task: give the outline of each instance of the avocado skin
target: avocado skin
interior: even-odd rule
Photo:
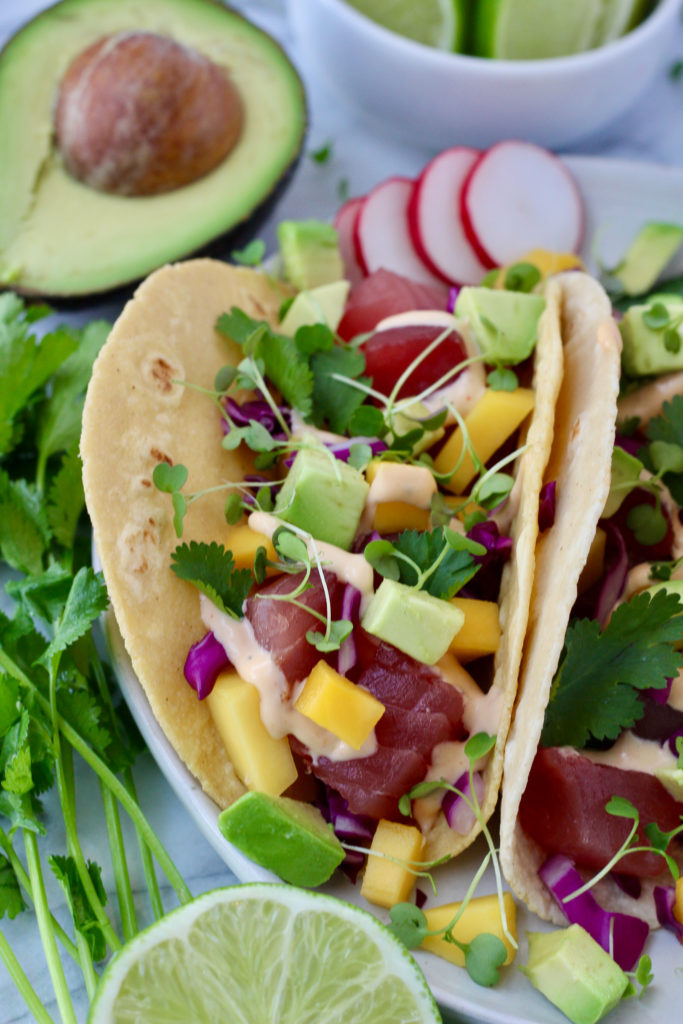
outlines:
[[[225,258],[252,239],[262,225],[270,216],[290,184],[303,152],[308,126],[307,100],[301,79],[279,43],[241,14],[217,0],[152,0],[150,7],[161,10],[167,6],[172,14],[181,11],[219,12],[226,17],[227,32],[231,25],[248,26],[248,32],[263,41],[262,50],[270,53],[275,66],[281,68],[289,106],[295,112],[286,149],[278,152],[276,169],[258,195],[252,195],[239,212],[221,220],[221,212],[215,204],[215,192],[207,198],[207,219],[212,221],[211,229],[193,231],[185,244],[174,241],[164,249],[156,244],[154,255],[147,263],[138,258],[135,268],[126,265],[114,266],[111,258],[106,259],[109,269],[94,283],[90,269],[97,261],[97,251],[80,260],[86,267],[83,280],[75,273],[68,280],[35,282],[23,270],[27,260],[21,260],[22,271],[14,275],[6,272],[14,265],[10,249],[12,238],[5,238],[0,224],[0,290],[11,290],[28,297],[49,297],[58,308],[75,309],[106,299],[110,305],[125,302],[132,294],[137,284],[153,270],[166,263],[202,256]],[[0,51],[0,86],[7,82],[7,58],[17,63],[14,51],[19,48],[19,61],[24,59],[26,33],[45,32],[47,37],[55,20],[62,31],[70,19],[92,17],[92,34],[78,47],[77,52],[107,32],[98,23],[99,10],[114,7],[114,0],[62,0],[25,23]],[[141,239],[164,229],[140,217],[140,237],[130,235],[130,250],[139,252]],[[174,198],[173,221],[183,222],[184,195],[199,184],[195,183],[167,194]],[[56,249],[56,264],[69,243],[73,221],[66,230],[45,240]],[[146,205],[157,197],[137,197],[128,201],[135,204],[135,220]],[[9,180],[12,170],[9,160],[0,171],[0,190]],[[101,207],[101,219],[107,221],[106,195]],[[165,34],[165,24],[144,27]],[[0,128],[4,126],[2,96],[0,88]],[[98,196],[95,190],[81,187],[85,196]],[[53,163],[60,163],[52,149],[47,158]],[[119,0],[118,9],[125,11],[129,0]],[[96,244],[110,256],[106,246],[99,237]],[[55,95],[59,79],[57,75],[52,84]],[[139,25],[129,23],[131,30],[139,30]],[[0,196],[0,222],[4,213]],[[90,222],[100,220],[90,213]],[[211,172],[205,180],[213,178],[217,172]],[[223,164],[230,164],[231,154]],[[191,225],[194,215],[186,220]],[[36,70],[28,68],[28,76]]]

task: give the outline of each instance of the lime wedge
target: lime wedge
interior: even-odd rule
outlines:
[[[593,45],[598,46],[613,41],[632,29],[641,21],[651,6],[651,0],[602,0],[601,7],[601,12],[596,25]]]
[[[357,1024],[440,1024],[440,1014],[419,968],[407,950],[385,926],[367,912],[329,896],[282,885],[257,883],[211,891],[165,916],[126,945],[103,972],[89,1015],[88,1024],[167,1024],[171,1021],[204,1024],[227,1021],[237,1024]]]
[[[446,51],[456,51],[461,48],[464,23],[464,6],[465,0],[386,0],[347,0],[350,6],[387,29],[420,43]]]
[[[476,53],[481,56],[510,60],[551,58],[581,52],[592,44],[598,19],[602,12],[602,0],[573,0],[566,2],[559,0],[477,0],[474,31]]]

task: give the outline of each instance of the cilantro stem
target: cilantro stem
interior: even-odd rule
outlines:
[[[64,737],[112,791],[142,835],[146,844],[154,855],[181,903],[192,901],[192,894],[167,852],[165,848],[145,817],[140,806],[131,796],[117,777],[72,726],[57,713],[57,724]],[[27,686],[44,709],[49,711],[49,703],[32,681],[0,647],[0,665],[22,684]]]
[[[63,967],[57,950],[55,934],[52,927],[38,849],[37,838],[35,834],[25,829],[24,836],[27,862],[31,886],[34,896],[36,917],[48,967],[63,1024],[77,1024],[74,1008],[69,994]]]
[[[24,892],[31,906],[35,904],[30,880],[21,861],[17,855],[8,836],[0,826],[0,843]],[[79,963],[79,954],[77,948],[56,919],[51,914],[51,927],[65,950],[75,961]]]
[[[126,942],[130,941],[138,932],[137,918],[126,857],[120,817],[117,804],[113,795],[101,779],[100,786],[104,808],[106,825],[109,839],[110,853],[114,875],[124,940]]]
[[[49,1014],[41,1002],[11,948],[3,932],[0,930],[0,955],[10,976],[23,999],[38,1024],[54,1024],[53,1018]]]

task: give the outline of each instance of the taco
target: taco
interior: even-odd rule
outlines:
[[[514,722],[506,748],[501,806],[501,866],[512,889],[536,914],[557,924],[580,923],[628,970],[635,966],[650,926],[664,923],[681,931],[673,916],[675,861],[683,863],[676,834],[683,811],[683,773],[678,766],[676,736],[683,733],[683,711],[680,646],[683,639],[679,578],[683,541],[679,504],[669,487],[680,489],[680,451],[675,461],[676,422],[683,423],[683,388],[669,375],[664,382],[648,377],[644,382],[622,376],[621,337],[608,297],[598,283],[582,273],[562,278],[564,375],[557,407],[554,441],[545,477],[556,484],[555,524],[538,540],[535,577]]]
[[[427,332],[417,348],[452,343],[443,386],[441,364],[413,387],[411,375],[429,361],[405,349],[401,387],[394,385],[395,416],[372,436],[358,428],[381,421],[382,397],[362,374],[373,345],[346,345],[316,324],[283,340],[278,313],[294,289],[263,274],[204,259],[160,269],[143,283],[122,313],[96,363],[84,410],[82,450],[87,505],[116,623],[154,714],[170,742],[207,794],[223,809],[258,785],[317,804],[334,826],[339,807],[370,840],[379,819],[410,822],[398,809],[399,798],[421,781],[443,779],[463,791],[469,763],[463,749],[469,736],[484,731],[496,739],[471,776],[480,815],[445,804],[443,788],[412,803],[412,820],[424,833],[424,858],[455,855],[472,841],[496,804],[531,592],[542,478],[550,447],[562,366],[559,326],[560,286],[548,282],[530,345],[514,369],[499,355],[488,357],[488,384],[469,321],[441,312],[415,314]],[[235,737],[219,706],[238,673],[256,700],[267,743],[275,743],[287,766],[274,783],[269,765],[243,765],[252,753],[251,726]],[[315,668],[329,702],[328,681],[365,696],[380,715],[354,744],[337,703],[322,727],[320,705],[304,715],[300,698]],[[498,437],[489,417],[483,418],[488,447],[481,464],[457,436],[484,394],[493,407],[528,402]],[[196,565],[210,550],[232,550],[223,563],[239,597],[228,611]],[[264,371],[270,404],[236,389],[255,369]],[[225,522],[226,495],[238,493],[250,514],[234,525]],[[393,331],[416,334],[409,317],[373,336],[385,344]],[[169,482],[158,464],[188,468],[187,484]],[[303,379],[309,400],[303,412],[286,404]],[[464,491],[451,470],[470,460]],[[351,475],[356,487],[340,498],[335,486]],[[220,653],[210,669],[202,659],[207,643]],[[453,364],[465,355],[471,364],[453,380]],[[331,494],[311,497],[323,477]],[[343,621],[354,628],[335,635]]]

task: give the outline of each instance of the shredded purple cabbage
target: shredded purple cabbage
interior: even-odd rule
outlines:
[[[553,525],[555,520],[557,482],[553,480],[544,485],[541,490],[540,494],[538,516],[538,525],[541,532],[545,531]]]
[[[634,899],[638,899],[642,891],[642,884],[640,878],[628,875],[618,872],[613,871],[610,873],[612,878],[617,885],[625,894]]]
[[[341,618],[352,622],[355,628],[358,623],[362,593],[351,584],[347,584],[342,595]],[[337,656],[337,670],[341,675],[345,675],[355,666],[357,659],[357,650],[353,630],[340,646]]]
[[[350,454],[350,449],[352,445],[362,444],[368,445],[371,450],[373,457],[387,450],[387,446],[385,442],[378,439],[361,436],[357,436],[337,442],[323,442],[326,448],[338,459],[344,462],[348,462]],[[296,456],[296,452],[292,452],[284,459],[284,465],[288,468],[290,468]]]
[[[261,399],[248,400],[240,404],[230,397],[226,397],[223,401],[224,407],[227,415],[237,427],[246,427],[253,420],[263,426],[272,436],[282,438],[283,436],[281,426],[273,410],[265,400]],[[291,427],[291,412],[287,406],[277,406],[287,426]],[[230,426],[227,420],[223,418],[222,423],[224,434],[229,432]]]
[[[370,846],[377,822],[349,811],[347,801],[336,791],[326,786],[324,797],[316,803],[326,821],[330,823],[340,841],[361,846]],[[354,885],[365,860],[365,855],[359,851],[345,850],[345,859],[339,867]]]
[[[203,700],[211,693],[218,675],[230,662],[224,648],[215,637],[212,632],[208,632],[202,639],[190,648],[184,666],[184,675],[187,682],[196,692],[199,699]]]
[[[418,909],[422,909],[426,903],[428,898],[427,894],[422,890],[416,887],[415,892],[415,904]]]
[[[446,310],[450,313],[454,313],[456,303],[460,290],[460,286],[451,286],[449,289]]]
[[[512,538],[500,534],[496,521],[488,520],[472,527],[467,534],[469,538],[483,545],[486,549],[486,555],[474,556],[474,561],[480,564],[480,568],[469,584],[460,591],[461,596],[496,601],[499,593],[501,572],[504,564],[509,558],[512,550]]]
[[[271,483],[270,478],[264,475],[254,474],[246,474],[244,478],[244,482],[249,485],[249,489],[243,493],[243,502],[252,508],[256,508],[256,495],[262,486]],[[274,501],[282,486],[278,485],[276,486],[269,486],[270,498]]]
[[[604,520],[603,527],[607,534],[607,543],[616,549],[616,558],[602,580],[595,608],[594,617],[603,627],[614,607],[623,592],[628,572],[628,556],[625,542],[620,530],[612,523]]]
[[[679,942],[683,942],[683,925],[675,916],[674,911],[676,900],[676,891],[675,886],[655,886],[653,892],[656,912],[658,921],[661,926],[674,933]]]
[[[583,885],[583,879],[570,859],[561,855],[554,855],[545,861],[538,873],[570,922],[580,924],[616,962],[626,972],[634,968],[640,957],[649,933],[649,927],[642,919],[622,913],[607,911],[599,905],[590,892],[586,892],[572,900],[564,903],[564,899]]]
[[[470,831],[476,820],[474,812],[465,800],[472,801],[473,791],[477,802],[480,806],[486,789],[481,773],[474,771],[472,777],[473,786],[471,786],[469,772],[463,773],[454,784],[456,789],[461,790],[462,796],[450,790],[446,791],[442,804],[442,809],[450,828],[455,832],[465,835]]]
[[[658,688],[653,687],[646,689],[648,690],[641,691],[643,696],[661,705],[666,705],[668,701],[670,694],[673,681],[673,677],[667,677],[666,684],[664,687]]]
[[[643,446],[643,441],[633,437],[617,434],[615,440],[615,447],[619,447],[631,455],[637,457],[639,451]]]

